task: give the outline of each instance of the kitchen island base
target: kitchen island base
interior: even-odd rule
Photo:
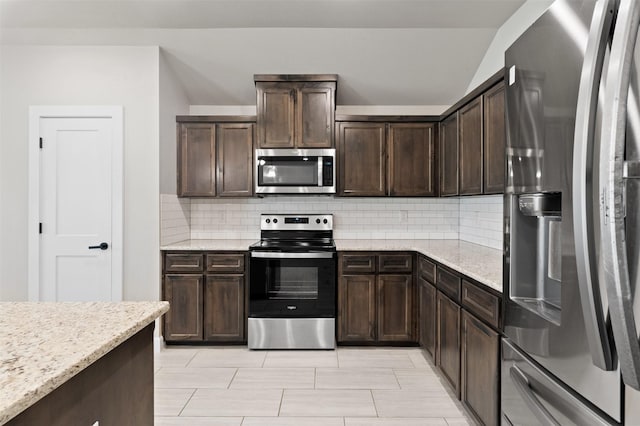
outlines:
[[[154,421],[153,360],[153,337],[154,323],[151,323],[63,384],[39,401],[8,422],[8,426],[45,425],[53,426],[84,425],[98,425],[102,426],[121,425],[152,426]]]

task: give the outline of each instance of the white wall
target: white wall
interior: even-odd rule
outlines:
[[[504,52],[530,25],[534,23],[553,2],[553,0],[527,0],[498,30],[487,50],[478,68],[467,89],[466,93],[468,93],[492,75],[504,67]]]
[[[0,114],[3,120],[0,136],[0,223],[0,263],[1,275],[0,300],[27,300],[27,219],[28,109],[30,105],[124,105],[124,299],[129,300],[157,300],[160,271],[158,250],[159,240],[159,47],[13,46],[0,47],[2,60],[0,72]]]
[[[185,92],[178,79],[169,65],[168,65],[164,51],[160,49],[159,76],[159,109],[160,113],[159,117],[160,133],[159,137],[160,149],[160,193],[176,194],[176,187],[177,183],[176,178],[177,158],[176,135],[176,115],[187,115],[189,112],[189,102]]]

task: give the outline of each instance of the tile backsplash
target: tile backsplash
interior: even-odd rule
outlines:
[[[161,241],[162,245],[186,239],[224,239],[228,238],[259,239],[259,218],[262,213],[330,213],[334,214],[334,237],[341,239],[460,239],[500,249],[502,245],[502,196],[493,196],[462,198],[350,198],[314,197],[271,197],[248,199],[178,199],[175,195],[161,194]]]
[[[463,197],[459,198],[460,205],[459,212],[459,231],[460,239],[466,241],[501,250],[503,247],[503,195],[491,195],[489,196],[479,196]]]

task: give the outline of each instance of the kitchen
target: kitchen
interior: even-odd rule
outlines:
[[[228,201],[221,199],[175,198],[177,172],[175,125],[177,116],[254,115],[256,111],[246,106],[228,107],[202,105],[208,90],[215,91],[215,84],[207,88],[191,82],[208,81],[175,56],[175,50],[132,47],[127,48],[84,46],[75,47],[19,46],[25,43],[39,43],[37,24],[31,23],[32,28],[23,31],[14,27],[3,31],[3,93],[10,93],[7,98],[23,106],[19,108],[3,106],[3,139],[25,140],[27,105],[96,103],[97,98],[108,104],[123,104],[122,99],[129,99],[133,108],[125,107],[127,114],[136,111],[138,122],[125,118],[125,141],[137,140],[140,145],[125,144],[125,176],[134,180],[125,181],[125,253],[136,253],[135,260],[126,255],[124,266],[124,300],[158,300],[158,285],[133,285],[134,282],[160,283],[161,260],[157,249],[184,241],[244,239],[253,243],[259,239],[260,213],[277,214],[295,213],[297,218],[313,213],[333,214],[335,218],[334,235],[338,251],[363,250],[357,241],[374,240],[384,244],[368,244],[369,262],[384,262],[388,250],[398,250],[397,241],[452,239],[466,241],[497,250],[502,248],[502,197],[498,195],[445,198],[366,198],[282,197],[250,198]],[[502,67],[502,52],[547,7],[528,3],[520,12],[496,31],[487,31],[496,37],[486,50],[485,60],[475,59],[476,76],[469,80],[473,71],[467,73],[467,92],[471,92]],[[354,80],[346,73],[335,70],[339,76],[336,116],[375,115],[389,115],[438,116],[449,107],[346,106],[343,99],[365,99],[366,90],[353,91]],[[455,270],[438,247],[425,249],[418,244],[398,245],[432,282],[437,281],[428,271],[430,262],[437,277],[441,269],[455,280],[483,281],[468,270]],[[96,66],[105,68],[113,88],[108,94],[79,79],[69,80],[62,58],[90,73]],[[17,283],[24,282],[27,261],[7,246],[8,238],[3,237],[2,273]],[[17,218],[15,210],[3,209],[3,236],[20,235],[20,227],[8,227],[8,220],[15,219],[17,224],[25,224],[25,218]],[[2,285],[1,300],[27,300],[27,290],[20,285]],[[7,186],[8,180],[3,178],[2,205],[25,205],[23,196]],[[72,31],[60,29],[47,34],[51,43],[63,45],[74,39]],[[243,77],[246,83],[241,90],[217,92],[221,99],[254,90],[250,74]],[[3,145],[3,158],[10,154],[18,158],[26,158],[26,150],[16,145]],[[20,161],[5,162],[0,167],[3,176],[25,176],[15,168]],[[51,65],[48,70],[55,80],[44,78],[35,70],[40,59]],[[90,32],[86,43],[100,44],[107,38],[98,31]],[[439,103],[452,106],[465,94],[464,88],[452,91],[459,94]],[[327,69],[316,64],[311,70],[302,68],[293,71],[311,73]],[[137,63],[137,68],[121,67],[118,61]],[[447,69],[451,76],[441,81],[456,80],[456,71]],[[188,97],[183,85],[185,79],[198,87],[187,87]],[[385,273],[378,266],[376,280],[381,280]],[[549,276],[554,276],[554,264],[549,265]],[[470,287],[471,292],[487,290],[481,287]],[[160,210],[160,217],[144,213]],[[245,251],[249,246],[243,245],[232,250]],[[124,82],[118,77],[124,75],[132,81]],[[185,77],[178,83],[175,72]],[[355,239],[356,245],[340,244]],[[172,45],[166,39],[159,45]],[[373,105],[386,103],[380,98]],[[158,158],[158,165],[147,159]],[[454,398],[459,390],[453,386]],[[488,296],[499,295],[489,290]],[[312,30],[305,30],[312,39]]]

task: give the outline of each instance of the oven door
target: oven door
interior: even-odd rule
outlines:
[[[252,251],[250,262],[250,282],[249,317],[258,318],[280,318],[284,317],[299,318],[334,318],[336,310],[336,252],[310,252],[300,253]]]

